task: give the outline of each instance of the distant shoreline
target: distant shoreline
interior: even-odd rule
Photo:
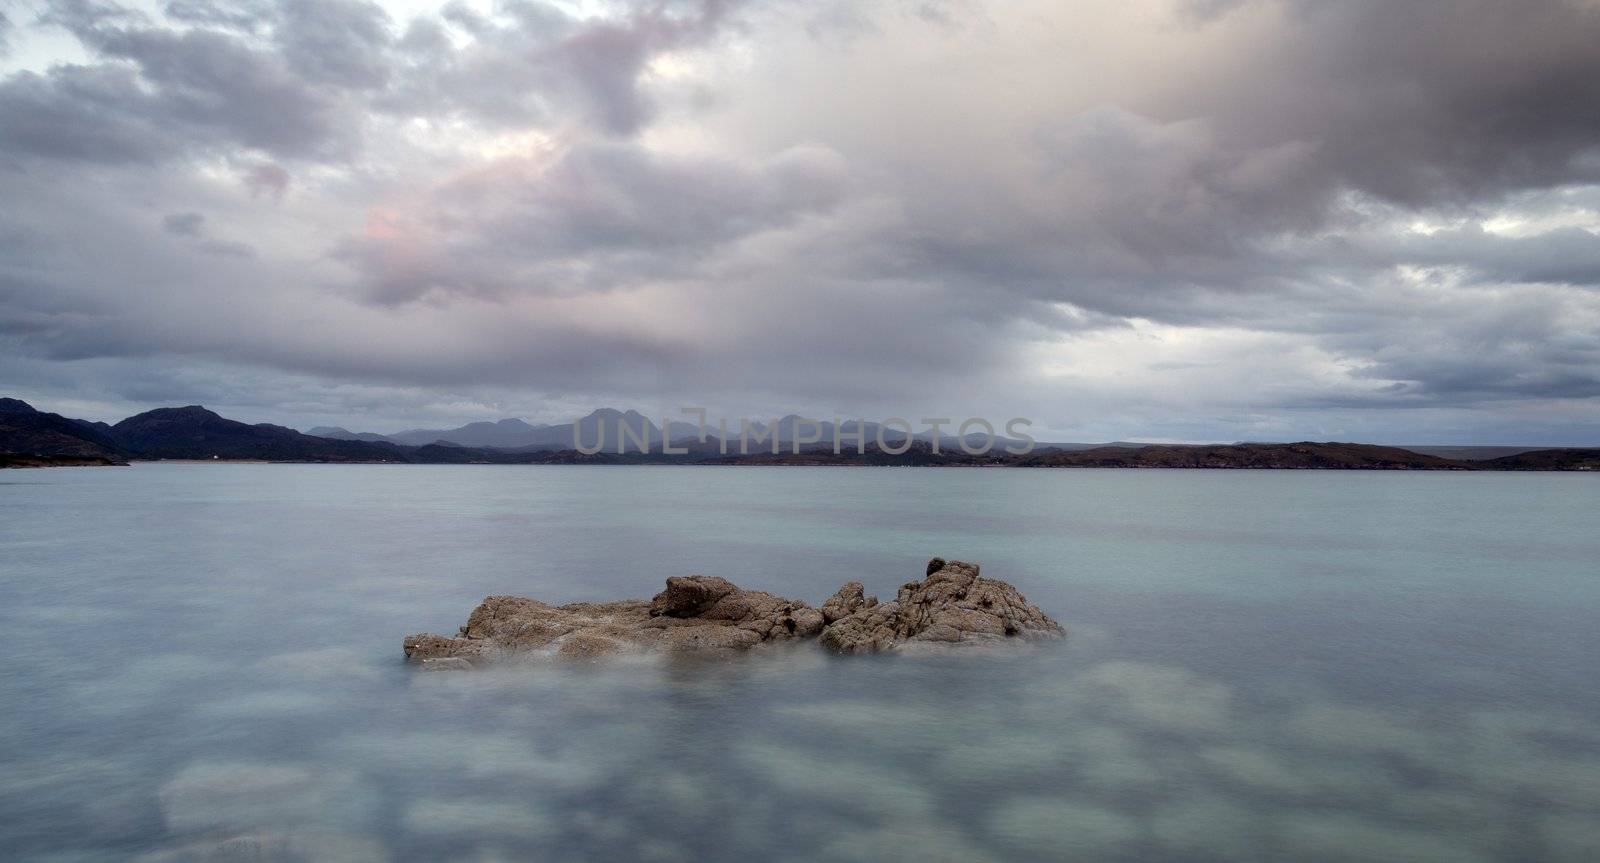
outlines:
[[[853,434],[858,446],[841,450],[836,427],[832,446],[801,444],[820,437],[796,433],[797,417],[774,422],[761,442],[763,451],[749,453],[747,436],[735,441],[657,428],[638,414],[601,409],[566,428],[575,443],[584,427],[605,420],[638,420],[639,434],[617,432],[616,441],[634,439],[633,452],[587,452],[562,444],[507,447],[462,444],[439,439],[418,445],[393,441],[323,437],[268,423],[248,424],[228,419],[198,405],[150,410],[110,425],[41,412],[18,399],[0,399],[0,467],[124,465],[136,461],[176,463],[555,464],[749,466],[1110,468],[1521,471],[1600,471],[1600,448],[1404,447],[1331,441],[1247,442],[1224,444],[1045,444],[988,437],[987,446],[971,443],[972,436],[886,439],[878,425],[872,443],[862,446],[865,434]],[[559,427],[528,427],[512,431],[550,433]],[[593,439],[606,440],[602,425]],[[317,429],[339,434],[343,429]]]
[[[275,460],[259,458],[214,459],[192,458],[183,458],[163,459],[159,458],[147,459],[134,458],[129,460],[130,464],[158,463],[177,464],[295,464],[338,463],[336,462],[322,462],[314,460]],[[355,463],[378,464],[383,462],[355,462]]]
[[[934,451],[924,443],[900,453],[878,451],[834,453],[830,450],[732,455],[698,453],[665,455],[659,453],[585,454],[575,451],[529,452],[451,447],[395,448],[395,458],[131,458],[126,460],[71,455],[34,456],[0,453],[0,467],[123,466],[130,464],[235,464],[558,465],[753,467],[889,467],[1236,470],[1532,472],[1600,472],[1600,448],[1568,448],[1530,451],[1516,455],[1478,461],[1447,459],[1398,448],[1364,444],[1302,442],[1293,444],[1153,445],[1142,447],[1108,447],[1085,450],[1042,450],[1022,455],[970,455],[962,452]]]
[[[59,454],[40,455],[0,452],[0,469],[50,468],[61,467],[128,467],[128,461],[95,455],[86,456]]]

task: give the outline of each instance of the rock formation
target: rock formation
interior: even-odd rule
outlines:
[[[877,598],[864,596],[864,587],[861,582],[852,581],[845,584],[824,602],[821,609],[825,622],[831,624],[860,610],[876,606],[878,602]]]
[[[839,653],[877,652],[945,645],[991,645],[1015,638],[1024,640],[1062,637],[1062,628],[1006,582],[979,577],[979,565],[935,558],[929,562],[925,579],[902,585],[895,600],[886,603],[864,602],[856,610],[831,622],[821,634],[822,646]]]
[[[508,596],[489,596],[475,609],[456,637],[427,634],[409,636],[403,641],[406,658],[428,670],[463,669],[515,657],[587,658],[626,653],[733,653],[772,643],[819,637],[824,647],[839,653],[881,652],[933,646],[996,644],[1063,635],[1060,627],[1007,583],[979,577],[977,565],[934,558],[923,581],[903,585],[894,601],[883,603],[865,595],[861,582],[846,583],[818,609],[800,601],[739,587],[721,577],[694,576],[668,578],[665,589],[651,599],[553,606],[533,599]]]
[[[572,603],[556,607],[533,599],[507,596],[489,596],[475,609],[457,637],[422,635],[406,637],[403,648],[408,659],[429,666],[444,659],[459,659],[475,665],[513,656],[559,656],[580,658],[631,652],[730,652],[748,649],[766,642],[815,637],[824,625],[822,613],[805,603],[758,591],[744,590],[721,578],[703,576],[669,577],[666,588],[649,602],[634,600],[606,603]]]

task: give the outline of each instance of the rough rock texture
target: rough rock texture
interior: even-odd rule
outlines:
[[[756,634],[762,640],[811,637],[820,633],[824,624],[822,613],[803,602],[783,598],[765,592],[744,590],[721,578],[702,576],[668,577],[666,589],[652,598],[648,614],[653,618],[689,619],[705,623],[725,623]]]
[[[826,623],[831,624],[860,610],[878,605],[878,598],[865,596],[864,587],[861,582],[852,581],[845,584],[822,604],[821,611]]]
[[[1009,639],[1030,640],[1063,636],[1062,628],[1007,583],[980,577],[978,565],[935,558],[929,562],[926,579],[902,585],[895,600],[862,608],[829,624],[820,637],[823,646],[838,653],[862,653],[948,645],[977,645],[1005,643]]]
[[[759,591],[744,590],[719,577],[691,576],[668,578],[667,587],[650,601],[634,600],[606,603],[572,603],[556,607],[533,599],[508,596],[489,596],[474,610],[458,636],[412,635],[403,640],[407,660],[440,670],[480,665],[514,656],[553,656],[581,659],[630,652],[696,653],[741,651],[771,641],[815,637],[825,625],[821,612],[802,602]],[[442,659],[459,659],[463,662],[441,663]]]
[[[848,582],[817,608],[765,592],[745,590],[724,579],[699,575],[667,578],[665,589],[651,599],[553,606],[533,599],[509,596],[489,596],[474,610],[456,637],[427,634],[406,636],[403,647],[408,660],[428,670],[465,669],[512,657],[553,657],[585,659],[624,653],[733,653],[773,642],[819,637],[823,646],[840,653],[898,651],[927,647],[998,645],[1062,636],[1062,628],[1007,583],[980,577],[978,565],[935,558],[928,565],[926,579],[902,586],[895,600],[884,603],[866,595],[861,582]]]

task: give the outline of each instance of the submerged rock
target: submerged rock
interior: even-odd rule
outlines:
[[[665,589],[649,600],[552,605],[524,597],[490,596],[479,605],[456,637],[427,634],[407,636],[403,644],[406,659],[429,670],[467,669],[511,657],[553,657],[584,659],[627,653],[735,653],[771,643],[820,637],[822,645],[838,653],[882,652],[913,647],[990,645],[1062,636],[1062,628],[1007,583],[979,577],[977,565],[934,558],[929,564],[925,580],[904,585],[894,601],[880,604],[859,582],[846,583],[819,608],[769,593],[744,589],[722,578],[699,575],[667,578]]]
[[[1065,631],[1007,582],[979,577],[979,565],[935,558],[929,562],[925,579],[902,585],[895,600],[861,608],[831,623],[821,634],[822,646],[839,653],[877,652],[927,646],[954,645],[992,645],[1012,639],[1028,640],[1061,637]]]
[[[474,665],[474,660],[483,661],[487,644],[470,642],[464,639],[452,638],[431,634],[420,634],[406,637],[403,642],[404,654],[409,661],[420,664],[446,658],[457,659]]]
[[[470,670],[474,667],[467,659],[453,656],[441,656],[420,659],[420,665],[423,671],[443,671]]]

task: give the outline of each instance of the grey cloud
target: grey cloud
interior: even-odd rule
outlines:
[[[106,66],[58,66],[44,75],[22,71],[0,82],[0,152],[7,156],[75,160],[110,163],[159,161],[183,145],[161,121],[153,99],[140,88],[135,75],[125,68]]]
[[[1237,145],[1268,146],[1311,141],[1316,147],[1313,178],[1411,206],[1458,206],[1517,190],[1600,178],[1592,119],[1600,110],[1600,58],[1592,47],[1600,37],[1600,10],[1589,4],[1558,2],[1507,4],[1492,1],[1396,3],[1361,0],[1340,4],[1287,3],[1287,26],[1253,63],[1176,84],[1161,106],[1167,112],[1212,115]]]
[[[254,33],[266,28],[276,17],[272,4],[266,0],[170,0],[163,9],[167,18],[176,22],[237,30]]]
[[[794,218],[798,213],[827,207],[841,195],[846,178],[841,158],[825,148],[794,148],[755,165],[717,158],[661,156],[636,146],[604,144],[579,148],[565,154],[556,164],[523,181],[501,184],[498,172],[466,177],[442,189],[441,199],[466,217],[468,209],[487,206],[508,216],[502,225],[560,250],[573,251],[598,247],[667,247],[690,243],[705,247]]]
[[[1354,376],[1406,382],[1374,394],[1369,404],[1591,397],[1600,368],[1600,335],[1583,323],[1594,310],[1579,303],[1569,321],[1543,319],[1538,335],[1519,335],[1522,316],[1553,307],[1549,296],[1487,291],[1408,307],[1393,302],[1390,275],[1402,266],[1465,274],[1475,284],[1594,284],[1600,244],[1592,231],[1571,227],[1523,238],[1466,229],[1419,235],[1405,228],[1410,219],[1482,215],[1522,195],[1594,183],[1600,163],[1592,120],[1600,111],[1600,12],[1554,1],[1533,9],[1492,4],[1286,4],[1269,43],[1233,46],[1241,61],[1190,69],[1129,102],[1041,119],[1032,140],[1040,159],[1021,176],[964,175],[956,164],[934,182],[927,164],[905,171],[898,190],[915,216],[883,232],[881,240],[904,254],[867,260],[874,273],[986,293],[997,308],[1043,322],[1059,301],[1096,313],[1199,327],[1234,326],[1293,332],[1352,363]],[[1269,4],[1200,3],[1187,8],[1190,24],[1216,33]],[[1451,302],[1487,304],[1494,322],[1482,328],[1448,313]],[[1432,323],[1417,317],[1444,312],[1426,351],[1418,344]],[[1381,333],[1389,341],[1347,337],[1347,333]]]
[[[822,148],[795,148],[760,163],[657,155],[635,145],[597,144],[574,148],[550,165],[536,159],[506,159],[454,179],[437,188],[418,209],[381,236],[350,239],[340,253],[368,276],[365,294],[378,303],[393,304],[427,298],[437,301],[455,294],[492,295],[508,292],[571,293],[622,287],[637,279],[681,276],[720,246],[830,208],[844,192],[847,176],[839,155]]]
[[[984,15],[979,5],[969,0],[912,0],[907,4],[910,14],[929,22],[952,26],[970,21]]]
[[[242,242],[207,239],[197,245],[198,249],[207,254],[221,257],[242,258],[247,259],[256,257],[256,250],[250,245]]]
[[[286,156],[327,155],[346,145],[354,118],[339,115],[337,106],[295,77],[276,56],[250,47],[241,39],[217,31],[197,30],[178,32],[136,24],[108,23],[132,20],[124,13],[77,4],[59,8],[53,19],[70,26],[79,38],[113,63],[55,66],[45,73],[20,72],[0,82],[0,146],[7,153],[35,158],[73,159],[114,163],[163,161],[206,150],[246,147]],[[114,60],[132,61],[135,70]]]
[[[306,80],[353,88],[381,88],[391,75],[389,16],[378,6],[365,0],[286,0],[282,8],[282,19],[273,33],[289,65]]]
[[[29,272],[38,279],[0,297],[0,329],[16,333],[5,349],[11,354],[89,369],[123,398],[178,390],[131,384],[135,370],[185,364],[195,369],[171,387],[191,387],[218,403],[201,372],[229,375],[228,387],[273,392],[272,374],[377,385],[459,390],[487,387],[574,395],[574,400],[675,398],[705,401],[708,393],[749,405],[799,396],[828,405],[867,400],[888,390],[907,400],[955,385],[981,387],[978,376],[997,372],[1010,345],[999,326],[971,322],[975,307],[959,297],[917,293],[917,288],[865,292],[859,283],[808,272],[798,261],[782,294],[773,293],[758,271],[726,270],[716,285],[700,282],[666,297],[652,310],[570,314],[549,303],[527,309],[513,294],[501,302],[416,303],[399,308],[357,306],[316,290],[301,269],[259,254],[255,260],[219,259],[217,265],[149,240],[163,220],[138,207],[108,208],[63,230],[80,210],[67,198],[25,216],[31,233],[18,244],[26,254],[1,258],[0,275]],[[779,188],[805,174],[781,164],[742,166],[754,185],[745,193],[760,196],[763,183]],[[719,321],[710,327],[654,327],[649,320],[682,312]],[[33,196],[52,182],[35,177],[24,185],[13,179],[5,192]],[[0,237],[25,217],[13,212],[0,217]],[[130,384],[115,385],[119,357]],[[173,193],[200,193],[205,187],[179,185]],[[46,238],[72,235],[55,249]],[[179,218],[178,225],[196,228],[193,218]],[[777,381],[790,395],[771,395]],[[217,364],[253,369],[249,375]],[[961,321],[955,333],[943,321]]]
[[[47,0],[37,19],[39,23],[59,26],[75,33],[105,26],[138,25],[148,23],[148,18],[140,12],[109,0]]]
[[[911,192],[914,196],[939,195],[916,206],[922,218],[901,245],[917,254],[907,262],[923,274],[965,273],[973,280],[1035,299],[1062,299],[1112,314],[1153,316],[1170,320],[1195,304],[1196,294],[1219,288],[1247,294],[1285,270],[1269,246],[1282,234],[1319,229],[1332,189],[1307,189],[1302,178],[1311,158],[1307,147],[1290,145],[1239,151],[1221,146],[1210,123],[1197,120],[1162,123],[1118,108],[1088,111],[1039,131],[1036,141],[1044,164],[1030,179],[1032,188],[1018,197],[994,197],[961,181]]]
[[[1181,18],[1193,24],[1206,24],[1226,16],[1235,9],[1243,5],[1248,0],[1182,0],[1178,5],[1178,13]]]
[[[1301,325],[1327,347],[1363,361],[1351,374],[1358,380],[1398,382],[1374,389],[1365,398],[1306,396],[1307,406],[1424,407],[1563,399],[1586,399],[1600,396],[1600,342],[1591,326],[1597,312],[1585,291],[1568,287],[1533,286],[1506,297],[1504,288],[1495,286],[1476,288],[1443,286],[1356,297],[1346,320],[1307,320]]]
[[[678,397],[803,410],[859,405],[1024,403],[1140,417],[1152,427],[1194,430],[1231,410],[1345,416],[1388,409],[1505,419],[1530,405],[1560,404],[1592,421],[1600,371],[1600,161],[1592,118],[1600,115],[1600,12],[1560,0],[1523,4],[1182,0],[1159,25],[1179,50],[1171,59],[1092,27],[1152,17],[1025,4],[904,0],[827,6],[853,15],[847,38],[805,42],[811,4],[617,3],[590,17],[531,0],[479,14],[463,3],[398,21],[370,3],[171,0],[161,21],[101,3],[57,3],[48,19],[77,33],[93,60],[0,78],[0,197],[28,205],[0,210],[0,354],[60,387],[67,366],[99,381],[96,398],[228,401],[229,389],[335,416],[342,386],[425,406],[456,393],[549,394],[575,401]],[[1072,20],[1123,61],[1086,70],[1039,29]],[[1094,368],[1039,371],[1077,343],[1107,346]],[[1115,401],[1071,401],[1119,375],[1141,376]],[[1205,377],[1218,408],[1194,409],[1187,381]],[[1506,215],[1540,227],[1505,235],[1480,227]],[[670,76],[650,73],[656,57],[683,51]]]
[[[893,32],[896,24],[905,20],[913,20],[949,28],[954,31],[964,27],[986,28],[992,17],[981,0],[885,0],[873,4],[843,0],[822,3],[815,0],[803,0],[790,4],[800,12],[805,32],[820,43],[831,46],[848,44],[858,39]]]
[[[277,200],[281,200],[288,190],[291,180],[289,172],[281,166],[273,163],[261,163],[248,167],[242,178],[246,187],[250,189],[252,196],[267,195]]]
[[[176,0],[167,6],[168,21],[190,26],[177,30],[117,4],[86,0],[55,0],[40,21],[68,29],[99,59],[95,64],[19,73],[0,81],[0,147],[14,155],[112,162],[150,162],[233,148],[258,150],[281,158],[339,160],[353,153],[370,109],[407,116],[463,115],[496,128],[567,121],[575,110],[606,133],[633,134],[655,109],[638,84],[646,66],[659,53],[704,43],[716,35],[728,20],[728,2],[626,4],[618,17],[577,18],[553,5],[525,2],[504,6],[504,16],[488,20],[457,4],[444,8],[442,17],[476,35],[466,47],[457,50],[434,17],[414,18],[402,39],[393,39],[388,14],[367,0],[283,0],[279,3]],[[270,34],[270,48],[260,44],[259,35]]]
[[[435,22],[415,21],[399,44],[409,52],[410,72],[383,103],[390,110],[402,112],[461,111],[490,126],[546,122],[566,104],[575,107],[601,130],[622,136],[637,131],[652,115],[654,107],[638,86],[647,63],[658,53],[706,43],[727,25],[733,0],[699,0],[693,3],[623,3],[624,14],[614,18],[585,19],[572,16],[555,5],[526,1],[505,5],[506,21],[487,19],[461,4],[448,4],[441,16],[475,37],[468,46],[456,51]]]
[[[456,11],[470,13],[470,11],[447,4],[441,11],[439,17],[416,17],[411,20],[395,44],[398,53],[412,64],[422,65],[445,60],[455,48],[445,24]]]
[[[1234,319],[1253,297],[1291,295],[1310,277],[1365,278],[1402,263],[1448,266],[1492,253],[1465,241],[1447,249],[1448,238],[1340,250],[1340,236],[1389,231],[1404,213],[1479,213],[1517,194],[1600,181],[1600,144],[1592,122],[1600,107],[1600,9],[1558,1],[1514,6],[1495,3],[1190,3],[1191,23],[1230,45],[1232,25],[1248,12],[1273,22],[1266,42],[1231,44],[1230,54],[1247,59],[1186,69],[1124,105],[1105,106],[1039,119],[1031,141],[1039,160],[1024,178],[991,175],[984,167],[968,178],[956,164],[939,180],[907,172],[900,190],[920,218],[886,239],[916,254],[898,261],[906,274],[934,280],[957,272],[1017,301],[1062,300],[1103,312],[1187,323]],[[1592,243],[1579,231],[1532,241],[1490,240],[1496,260],[1482,260],[1482,277],[1585,282],[1592,277]],[[1355,251],[1355,260],[1323,257]]]
[[[585,27],[559,45],[559,53],[577,72],[577,80],[586,92],[592,109],[605,128],[615,133],[633,133],[649,118],[651,107],[638,90],[637,80],[647,62],[655,53],[701,42],[716,33],[734,0],[701,0],[689,15],[668,14],[672,3],[642,8],[624,23]]]
[[[160,29],[131,29],[95,30],[81,35],[107,56],[129,59],[138,65],[144,79],[158,88],[157,102],[151,108],[205,135],[270,152],[290,156],[327,153],[344,133],[339,122],[352,119],[336,114],[336,105],[294,75],[276,55],[249,47],[241,39],[216,32],[193,30],[179,34]]]
[[[202,236],[205,217],[198,212],[188,212],[170,213],[163,217],[163,226],[166,231],[176,235],[190,237],[198,237]]]
[[[1579,227],[1565,227],[1527,236],[1507,236],[1486,231],[1476,222],[1460,229],[1439,231],[1429,235],[1410,235],[1397,242],[1390,237],[1371,237],[1369,248],[1380,256],[1380,260],[1395,261],[1421,266],[1469,270],[1477,281],[1498,283],[1553,283],[1600,287],[1600,235]]]
[[[244,243],[221,240],[210,237],[205,226],[206,221],[203,214],[191,211],[166,214],[162,221],[163,228],[169,233],[192,241],[193,247],[207,254],[225,257],[250,258],[255,256],[254,248]]]

